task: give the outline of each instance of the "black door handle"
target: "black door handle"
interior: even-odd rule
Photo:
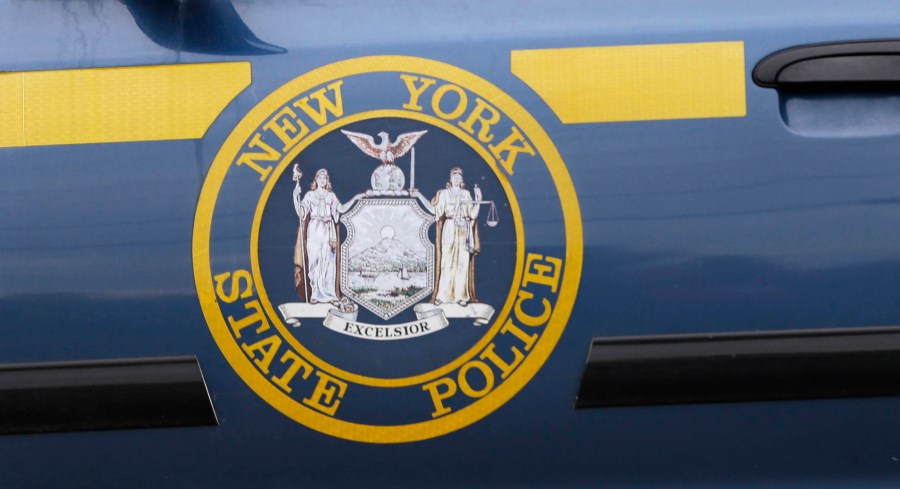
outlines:
[[[853,89],[900,87],[900,40],[831,43],[793,47],[773,53],[760,61],[753,70],[753,80],[757,85],[773,88],[827,88],[841,87]]]

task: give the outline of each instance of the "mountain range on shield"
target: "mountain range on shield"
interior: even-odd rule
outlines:
[[[419,272],[427,270],[427,263],[424,254],[417,253],[400,241],[391,237],[385,237],[377,244],[366,249],[352,257],[349,262],[349,271],[355,271],[374,270],[380,272],[395,272],[405,269],[409,272]]]

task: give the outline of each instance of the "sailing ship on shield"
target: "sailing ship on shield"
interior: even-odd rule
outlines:
[[[425,130],[401,134],[392,142],[386,132],[378,133],[379,143],[372,135],[342,130],[352,144],[380,162],[372,174],[370,187],[342,204],[333,191],[331,175],[324,169],[317,170],[307,190],[300,185],[303,173],[296,163],[293,168],[294,205],[299,221],[294,256],[294,285],[301,302],[281,304],[279,309],[286,322],[296,327],[305,318],[324,318],[322,325],[336,332],[370,340],[398,340],[430,334],[449,326],[448,318],[469,318],[477,325],[487,324],[495,312],[493,307],[478,300],[475,289],[475,257],[480,253],[479,218],[487,206],[485,222],[491,228],[499,223],[495,202],[484,199],[476,184],[470,193],[465,184],[462,168],[450,168],[445,188],[437,189],[433,198],[427,199],[415,186],[415,143],[426,134]],[[366,324],[356,320],[360,306],[386,321],[412,307],[418,320],[412,322],[389,324]],[[407,188],[405,174],[396,163],[409,153],[410,180]],[[436,226],[436,243],[429,239],[430,226]],[[346,230],[346,236],[341,236],[341,223]]]

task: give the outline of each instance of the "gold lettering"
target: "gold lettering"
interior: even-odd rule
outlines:
[[[526,313],[522,309],[522,303],[526,301],[534,298],[534,294],[524,290],[520,290],[517,295],[517,299],[514,305],[514,310],[516,318],[522,323],[528,326],[536,327],[545,324],[549,319],[552,312],[552,307],[550,303],[546,298],[542,298],[543,312],[538,316],[533,316]]]
[[[237,321],[232,316],[228,316],[227,319],[234,333],[236,338],[240,339],[242,334],[241,331],[246,328],[259,322],[260,326],[256,329],[256,333],[259,334],[269,329],[270,326],[266,320],[260,304],[258,300],[254,300],[244,305],[245,309],[255,311],[255,312]]]
[[[513,168],[516,158],[520,152],[524,152],[534,156],[535,152],[531,146],[525,139],[516,126],[511,127],[511,134],[497,145],[488,145],[491,152],[497,158],[504,169],[509,175],[513,175]],[[505,158],[500,157],[503,152],[507,153]],[[522,143],[517,147],[516,142]]]
[[[436,89],[432,99],[432,108],[435,114],[444,119],[455,119],[461,116],[467,107],[468,99],[467,95],[463,89],[455,85],[449,84],[445,84]],[[459,98],[457,105],[451,112],[444,112],[440,105],[445,94],[450,91],[456,93]]]
[[[302,369],[301,378],[305,380],[309,377],[313,370],[312,366],[293,351],[288,349],[280,359],[280,363],[285,363],[290,362],[288,368],[284,374],[279,377],[274,377],[270,380],[275,384],[283,389],[287,393],[291,393],[292,389],[289,385],[298,372]]]
[[[502,334],[511,333],[525,344],[525,351],[529,351],[534,345],[538,338],[537,333],[527,334],[513,323],[511,319],[508,319],[500,330]]]
[[[297,117],[296,113],[288,107],[285,107],[266,123],[263,127],[276,135],[283,143],[283,147],[282,152],[286,152],[309,133],[309,128],[301,121]]]
[[[318,125],[322,126],[328,122],[327,112],[338,118],[342,117],[343,113],[343,108],[341,87],[343,83],[341,79],[313,93],[309,97],[304,97],[293,103],[294,106],[299,108],[315,121]],[[309,103],[310,97],[318,101],[318,109],[312,108]],[[326,89],[333,93],[333,101],[325,95]]]
[[[500,121],[501,117],[499,112],[480,98],[476,98],[475,107],[465,121],[459,123],[458,125],[474,136],[474,124],[479,121],[480,127],[478,134],[478,138],[482,143],[487,143],[494,139],[494,135],[490,133],[490,127]],[[490,113],[489,117],[485,117],[485,113]]]
[[[265,181],[268,177],[272,170],[272,165],[261,166],[258,161],[276,161],[281,157],[281,153],[277,151],[269,145],[263,141],[260,134],[256,133],[247,146],[251,148],[260,148],[263,152],[244,152],[239,155],[237,161],[237,165],[245,165],[260,175],[259,181]]]
[[[420,111],[422,111],[422,106],[418,104],[418,99],[428,88],[436,83],[436,80],[428,78],[422,78],[406,74],[401,74],[400,77],[404,82],[406,87],[410,94],[409,102],[401,106],[405,109]],[[417,80],[421,80],[422,84],[418,86],[414,85]]]
[[[347,384],[321,371],[314,372],[319,378],[315,388],[310,397],[302,400],[303,403],[333,417],[340,404],[340,400],[346,392]]]
[[[268,374],[270,365],[275,358],[277,351],[282,346],[282,341],[280,337],[276,335],[272,335],[250,345],[244,344],[240,345],[250,358],[254,359],[254,363],[258,366],[263,373]],[[256,353],[261,353],[263,358],[256,358]]]
[[[556,293],[560,280],[562,269],[562,259],[530,253],[526,256],[525,273],[522,282],[522,286],[525,287],[532,283],[549,286],[552,292]]]
[[[478,356],[483,360],[488,360],[496,366],[501,372],[501,378],[504,379],[508,377],[523,360],[525,357],[523,353],[517,348],[513,346],[511,350],[513,353],[513,358],[512,362],[508,363],[501,358],[494,350],[496,344],[492,343]]]
[[[441,378],[430,383],[422,385],[422,389],[426,391],[430,394],[435,410],[432,414],[432,417],[435,418],[451,412],[452,409],[443,405],[443,401],[448,398],[453,396],[457,391],[457,385],[449,378]],[[446,390],[441,391],[442,385]]]
[[[244,299],[249,298],[252,294],[252,276],[247,270],[236,270],[233,275],[233,280],[231,283],[230,293],[226,294],[224,290],[224,283],[228,278],[232,276],[232,272],[227,272],[214,276],[216,294],[224,303],[234,303],[239,297]],[[243,292],[241,290],[241,281],[245,283]]]
[[[461,367],[458,374],[458,384],[463,393],[472,398],[479,398],[484,396],[492,390],[494,386],[494,375],[492,370],[486,363],[476,360],[472,360]],[[467,373],[474,369],[480,371],[485,379],[485,386],[479,390],[473,389],[469,383]]]

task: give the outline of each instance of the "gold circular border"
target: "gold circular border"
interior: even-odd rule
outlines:
[[[442,376],[461,366],[473,356],[484,349],[497,334],[509,315],[518,291],[517,285],[521,278],[524,265],[525,238],[520,208],[508,178],[497,166],[495,160],[482,145],[474,144],[474,139],[459,128],[431,115],[401,110],[376,110],[362,112],[343,117],[321,127],[308,135],[299,143],[289,150],[272,171],[264,186],[254,214],[250,238],[250,249],[251,269],[255,287],[264,309],[272,322],[283,338],[305,358],[319,368],[341,379],[372,387],[403,387],[417,385]],[[292,335],[272,306],[264,287],[259,267],[258,250],[259,230],[265,206],[278,178],[297,155],[322,136],[338,128],[355,122],[380,117],[404,118],[431,124],[446,131],[465,142],[480,156],[496,175],[509,201],[514,223],[516,238],[516,262],[509,294],[503,306],[485,333],[475,344],[454,360],[436,369],[412,376],[397,378],[380,378],[361,375],[338,368],[315,355]]]
[[[528,112],[499,88],[471,73],[447,64],[422,58],[399,56],[372,56],[341,61],[313,70],[290,81],[272,93],[252,109],[237,125],[220,149],[207,175],[198,200],[192,243],[195,283],[202,311],[215,341],[231,366],[248,385],[269,404],[290,418],[312,429],[341,438],[370,443],[399,443],[428,439],[458,430],[483,418],[510,399],[531,380],[549,356],[562,334],[576,298],[583,260],[583,236],[580,211],[575,190],[561,157],[547,134]],[[566,250],[562,280],[553,312],[535,346],[516,371],[488,395],[457,411],[435,419],[411,424],[394,426],[373,426],[339,420],[304,407],[279,390],[257,371],[234,340],[220,311],[214,289],[210,264],[209,244],[213,213],[220,188],[237,152],[259,125],[250,121],[262,121],[293,95],[337,78],[377,72],[417,73],[454,81],[491,101],[523,130],[545,162],[559,194],[566,232]]]

